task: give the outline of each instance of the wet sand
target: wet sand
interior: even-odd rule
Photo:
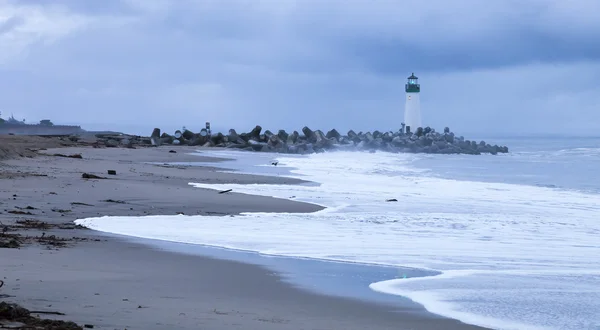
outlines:
[[[29,240],[19,249],[0,249],[0,278],[4,278],[5,284],[0,293],[12,296],[0,299],[18,303],[33,310],[54,310],[67,314],[59,317],[80,323],[94,325],[94,329],[459,329],[482,329],[452,320],[437,317],[412,304],[404,306],[390,306],[316,294],[298,289],[283,281],[279,275],[263,267],[231,261],[164,251],[131,241],[83,229],[46,228],[20,230],[25,235],[44,235],[79,239],[66,241],[67,247],[41,245],[39,240]],[[41,151],[48,154],[82,154],[82,159],[51,156],[11,159],[0,162],[0,219],[4,225],[14,225],[17,220],[31,219],[57,225],[72,223],[74,219],[104,215],[199,214],[232,214],[248,211],[277,212],[309,212],[319,210],[319,206],[264,197],[232,193],[221,194],[188,186],[187,182],[298,183],[298,180],[215,172],[211,167],[173,167],[142,164],[148,162],[220,161],[184,154],[195,149],[185,147],[128,149],[114,148],[69,148]],[[109,178],[96,180],[82,179],[83,172]],[[108,175],[106,170],[116,170],[117,176]],[[13,214],[8,211],[22,211],[32,214]],[[173,148],[178,153],[168,153]]]

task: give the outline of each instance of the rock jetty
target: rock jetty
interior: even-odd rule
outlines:
[[[151,145],[180,145],[229,148],[252,151],[300,154],[318,153],[330,150],[340,150],[383,151],[396,153],[467,154],[477,155],[486,154],[508,153],[507,146],[490,145],[484,141],[475,141],[467,140],[461,136],[455,136],[447,126],[441,134],[430,127],[418,128],[414,133],[401,130],[394,132],[390,131],[358,132],[351,130],[344,135],[333,129],[325,133],[320,130],[313,130],[304,126],[300,132],[296,131],[289,133],[284,130],[280,130],[275,133],[268,130],[263,131],[262,126],[255,126],[251,131],[238,134],[233,128],[226,134],[221,133],[211,134],[204,128],[199,134],[186,129],[176,131],[174,135],[162,133],[159,128],[154,128],[149,141]]]

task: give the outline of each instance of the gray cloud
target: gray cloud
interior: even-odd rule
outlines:
[[[154,125],[171,130],[183,125],[198,129],[209,119],[217,129],[246,129],[258,123],[270,129],[300,129],[303,124],[324,129],[398,129],[402,120],[405,78],[413,71],[421,78],[424,122],[439,129],[446,125],[466,134],[537,133],[552,132],[559,126],[570,132],[594,133],[600,120],[597,109],[600,99],[600,48],[596,41],[600,35],[600,23],[593,17],[600,9],[594,1],[454,1],[353,1],[257,1],[229,0],[177,1],[109,0],[103,2],[70,0],[50,1],[0,1],[0,32],[0,47],[9,50],[0,57],[0,110],[33,120],[52,118],[57,122],[78,122],[91,129],[117,128],[146,134]]]

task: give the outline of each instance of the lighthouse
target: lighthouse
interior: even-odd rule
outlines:
[[[422,126],[421,120],[420,101],[420,86],[418,82],[418,78],[412,72],[412,76],[408,77],[408,81],[405,86],[406,98],[404,118],[404,123],[406,126],[406,132],[416,132],[417,128]]]

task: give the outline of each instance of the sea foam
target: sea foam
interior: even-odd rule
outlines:
[[[441,271],[442,275],[417,278],[399,278],[371,284],[373,290],[389,294],[405,296],[425,306],[429,311],[466,322],[498,329],[597,329],[600,324],[600,253],[598,215],[600,211],[600,195],[552,188],[512,184],[454,180],[435,177],[411,164],[422,156],[405,154],[334,152],[300,157],[276,156],[279,164],[294,169],[276,173],[321,183],[318,185],[254,185],[189,183],[196,188],[220,190],[231,189],[235,192],[315,203],[326,206],[325,210],[308,214],[286,213],[245,213],[238,216],[184,216],[106,217],[77,220],[78,224],[102,231],[139,237],[216,246],[282,256],[304,257],[420,268]],[[398,202],[385,202],[393,197]],[[214,155],[224,156],[215,150]],[[239,153],[229,152],[230,157]]]

